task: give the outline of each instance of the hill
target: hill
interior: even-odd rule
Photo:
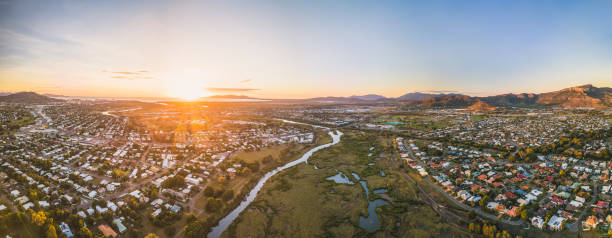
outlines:
[[[497,109],[497,107],[492,106],[488,104],[485,102],[478,100],[477,102],[472,105],[468,107],[468,109],[478,111],[493,111]]]
[[[32,92],[18,92],[20,93],[16,93],[3,96],[0,96],[0,102],[13,103],[23,103],[42,104],[63,101],[59,99],[56,99],[45,96]]]
[[[366,94],[368,95],[358,96],[352,96],[348,98],[353,99],[368,101],[374,101],[388,99],[385,97],[380,95],[372,94]]]
[[[448,96],[459,95],[457,94],[432,94],[417,92],[413,92],[411,93],[407,93],[399,97],[395,98],[389,98],[381,95],[373,94],[362,95],[360,96],[356,95],[348,97],[336,97],[332,96],[324,97],[319,97],[307,99],[303,99],[306,101],[313,102],[325,102],[348,103],[360,103],[383,102],[387,102],[410,101],[417,101],[422,100],[428,98],[432,98],[442,96]]]
[[[467,107],[474,104],[477,100],[476,98],[468,96],[462,95],[444,95],[446,96],[441,96],[426,98],[417,102],[416,103],[422,107],[428,107],[426,108],[433,107]]]
[[[523,93],[519,94],[506,94],[494,96],[484,97],[480,99],[489,104],[501,106],[526,106],[533,105],[536,103],[538,96],[537,94],[529,93]]]
[[[428,98],[443,96],[448,96],[457,95],[459,94],[431,94],[418,92],[414,92],[412,93],[408,93],[396,98],[396,100],[403,101],[407,101],[422,100]]]
[[[556,106],[566,108],[600,108],[612,106],[612,88],[598,88],[589,84],[581,86],[568,88],[552,92],[540,94],[536,102],[538,104]]]
[[[495,106],[538,107],[584,108],[603,108],[612,107],[612,88],[603,87],[599,88],[589,85],[583,85],[564,89],[556,91],[538,94],[529,93],[513,94],[504,94],[495,96],[481,97],[472,97],[460,95],[449,95],[433,97],[420,100],[414,103],[422,107],[466,107],[473,106],[474,109],[480,108],[481,109],[494,108]]]

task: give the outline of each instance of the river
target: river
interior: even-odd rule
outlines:
[[[243,210],[245,210],[251,202],[253,202],[257,194],[261,189],[267,180],[279,172],[304,162],[307,162],[308,158],[315,152],[322,149],[329,147],[336,144],[340,142],[341,135],[344,133],[336,130],[336,134],[331,131],[330,130],[329,134],[332,138],[332,142],[322,145],[316,147],[310,150],[303,155],[298,159],[288,163],[271,171],[267,173],[261,178],[253,189],[249,193],[245,200],[242,201],[239,206],[229,213],[227,216],[220,220],[218,225],[214,227],[211,232],[206,236],[209,238],[217,238],[227,229]],[[327,128],[325,127],[318,126],[302,123],[279,119],[286,123],[290,123],[308,125],[312,126],[316,128]]]

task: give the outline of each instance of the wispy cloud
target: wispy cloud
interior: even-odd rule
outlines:
[[[109,71],[103,68],[102,72],[109,73],[111,78],[120,79],[134,80],[143,79],[156,79],[156,78],[150,75],[150,71],[148,70],[128,71]]]
[[[251,80],[253,79],[250,78],[240,81],[242,83],[247,83],[253,81]]]
[[[114,74],[124,74],[129,75],[140,74],[137,72],[131,72],[124,71],[120,72],[111,72]]]
[[[260,89],[248,88],[206,88],[207,91],[212,92],[247,92],[259,90]]]

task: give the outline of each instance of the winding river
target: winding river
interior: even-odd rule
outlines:
[[[218,225],[214,227],[211,232],[206,236],[209,238],[217,238],[227,229],[243,210],[245,210],[250,203],[253,202],[257,194],[261,189],[267,180],[279,172],[299,164],[303,162],[307,162],[308,158],[315,152],[322,149],[329,147],[336,144],[340,142],[340,138],[343,133],[336,130],[335,133],[331,131],[329,133],[333,140],[329,143],[315,147],[307,152],[298,159],[288,163],[271,171],[267,173],[261,178],[253,189],[249,193],[245,200],[242,201],[239,206],[229,213],[227,216],[220,220]],[[299,124],[312,126],[316,128],[324,128],[329,129],[329,128],[313,125],[302,123],[279,119],[287,123]]]

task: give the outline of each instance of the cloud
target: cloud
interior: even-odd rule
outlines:
[[[156,78],[150,75],[150,71],[148,70],[128,71],[111,71],[104,69],[103,68],[102,72],[109,73],[111,74],[111,78],[120,79],[134,80],[145,79],[149,80],[152,79],[156,79]]]
[[[206,88],[207,91],[212,92],[247,92],[259,90],[261,89],[247,88]]]
[[[253,79],[250,78],[240,81],[242,83],[247,83],[253,81],[251,80]]]
[[[124,71],[120,72],[111,72],[114,74],[124,74],[128,75],[139,74],[138,72],[131,72]]]

